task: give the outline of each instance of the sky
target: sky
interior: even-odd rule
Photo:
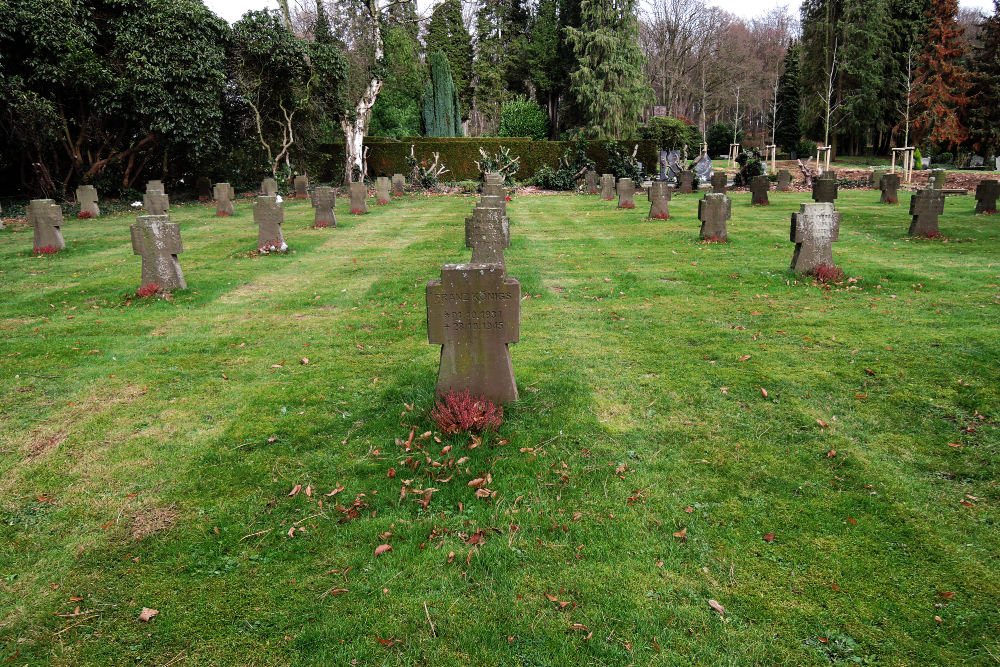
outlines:
[[[791,7],[796,14],[799,2],[784,2],[780,0],[710,0],[711,3],[731,13],[744,18],[752,18],[778,6]],[[231,23],[239,19],[247,10],[266,8],[277,8],[277,0],[205,0],[207,6],[214,12]],[[986,13],[992,13],[992,0],[960,0],[961,7],[978,9]],[[433,0],[418,0],[418,5],[422,12],[434,4]],[[294,4],[304,0],[289,0]]]

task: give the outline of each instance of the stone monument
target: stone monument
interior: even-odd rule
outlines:
[[[585,185],[587,194],[599,194],[598,175],[594,170],[588,169],[585,175]]]
[[[350,214],[355,215],[364,215],[368,213],[367,200],[367,188],[363,182],[353,182],[349,184],[350,207]]]
[[[169,197],[165,192],[161,181],[156,180],[148,182],[146,192],[143,197],[143,209],[150,215],[167,215],[169,211]]]
[[[695,162],[693,166],[693,171],[698,177],[699,183],[709,183],[714,173],[714,171],[711,159],[707,153],[703,153]]]
[[[600,198],[603,200],[614,200],[615,180],[613,174],[604,174],[601,176],[600,187]]]
[[[281,250],[286,248],[281,226],[284,221],[284,213],[283,202],[278,202],[276,197],[262,195],[257,197],[253,205],[253,212],[254,222],[259,226],[257,248]]]
[[[308,176],[304,174],[294,176],[294,189],[296,198],[308,198],[308,191],[309,185]]]
[[[815,203],[834,203],[838,196],[838,187],[836,178],[836,174],[833,170],[828,170],[812,183],[812,197]]]
[[[465,229],[466,247],[472,249],[471,264],[499,264],[505,266],[504,249],[510,246],[509,221],[498,207],[477,206],[474,210],[472,216],[465,218]]]
[[[777,174],[777,192],[789,192],[792,180],[790,172],[786,169],[780,169]]]
[[[395,173],[392,177],[392,195],[399,197],[405,195],[405,178],[403,174]]]
[[[792,214],[790,240],[796,244],[790,268],[797,273],[807,274],[813,272],[819,266],[834,266],[832,254],[832,242],[838,241],[841,214],[837,212],[833,203],[825,202],[821,203],[804,203],[800,205],[800,211]]]
[[[941,190],[945,187],[947,171],[943,169],[932,169],[929,178],[929,187],[931,187],[935,190]]]
[[[141,288],[155,283],[161,290],[186,289],[186,283],[180,267],[177,255],[182,252],[182,248],[179,224],[170,222],[169,215],[144,215],[137,217],[137,221],[130,226],[133,252],[142,257],[141,278]]]
[[[233,200],[235,196],[234,190],[229,183],[217,183],[214,187],[213,194],[217,204],[216,217],[227,217],[234,215],[234,207]]]
[[[262,180],[260,192],[263,195],[273,197],[277,196],[278,192],[278,185],[276,179],[268,177]]]
[[[34,242],[33,247],[36,252],[42,249],[54,249],[58,251],[65,249],[65,244],[61,231],[61,226],[63,222],[62,208],[50,199],[40,199],[32,200],[26,210],[26,216],[34,231]]]
[[[679,172],[678,183],[678,191],[682,193],[689,194],[693,192],[693,184],[694,172],[690,170],[683,170]]]
[[[768,192],[770,188],[770,181],[766,175],[760,175],[751,179],[749,188],[752,194],[751,204],[754,206],[769,206],[769,201]]]
[[[76,191],[76,197],[80,207],[79,218],[96,218],[100,216],[100,211],[98,205],[98,194],[96,188],[92,185],[80,185]]]
[[[887,173],[884,169],[876,169],[871,172],[869,180],[869,187],[873,189],[880,188],[881,184],[881,177]]]
[[[664,220],[670,219],[669,202],[671,198],[671,194],[669,186],[667,182],[658,180],[651,183],[648,192],[648,199],[651,205],[648,217],[651,219]]]
[[[728,175],[723,172],[717,172],[712,175],[711,182],[712,192],[716,194],[726,194],[728,187]]]
[[[618,205],[618,209],[635,209],[634,196],[635,187],[631,178],[622,178],[617,181]]]
[[[441,279],[428,281],[426,289],[428,332],[429,343],[442,346],[436,391],[439,395],[466,391],[473,396],[482,397],[495,403],[509,403],[517,400],[518,394],[508,345],[519,341],[521,287],[517,280],[506,276],[501,264],[449,264],[442,267]]]
[[[213,189],[211,181],[208,177],[202,176],[196,180],[196,188],[199,200],[200,201],[209,201],[212,197],[213,193]]]
[[[908,236],[915,237],[940,237],[938,217],[944,210],[945,195],[935,187],[916,191],[911,199],[909,213],[913,217],[908,232]]]
[[[311,204],[315,208],[314,227],[319,228],[336,227],[336,219],[334,210],[335,204],[335,194],[333,188],[328,186],[320,186],[313,189]]]
[[[900,175],[896,173],[884,173],[880,179],[879,185],[881,192],[881,198],[880,200],[882,204],[898,204],[898,189],[900,185],[901,179]]]
[[[388,205],[390,202],[390,181],[388,177],[376,177],[376,205]]]
[[[719,193],[707,193],[703,199],[699,201],[698,212],[698,217],[702,224],[700,230],[700,237],[704,240],[715,240],[726,241],[728,236],[727,229],[727,222],[731,217],[732,204],[731,200],[727,195]]]
[[[981,180],[977,186],[975,194],[976,203],[975,213],[980,214],[996,214],[997,210],[997,201],[1000,196],[1000,181],[996,180]]]

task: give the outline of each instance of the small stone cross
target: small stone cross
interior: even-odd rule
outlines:
[[[474,210],[472,216],[465,218],[465,227],[466,247],[473,251],[470,263],[475,264],[500,264],[505,266],[504,249],[510,246],[509,227],[509,222],[499,207],[491,207],[477,206]]]
[[[699,202],[698,211],[698,217],[701,222],[700,237],[704,239],[712,239],[727,240],[727,221],[731,218],[732,202],[725,194],[717,193],[709,193]]]
[[[938,216],[943,213],[945,200],[944,193],[937,189],[924,189],[916,192],[911,199],[909,213],[913,216],[907,235],[914,237],[934,237],[940,234],[939,229]]]
[[[728,187],[728,175],[723,172],[715,172],[711,178],[712,192],[718,194],[726,194]]]
[[[390,203],[390,181],[388,177],[377,177],[376,182],[376,204],[381,205],[386,205]]]
[[[768,192],[770,188],[770,181],[766,175],[760,175],[751,179],[749,186],[752,194],[751,204],[755,206],[769,206],[769,201]]]
[[[221,217],[226,217],[234,215],[234,208],[233,199],[235,196],[234,188],[228,183],[218,183],[214,186],[213,193],[214,199],[216,200],[217,206],[216,216]]]
[[[679,172],[678,189],[681,193],[693,193],[693,182],[694,172],[690,170],[683,170]]]
[[[92,185],[80,185],[76,191],[76,197],[80,207],[80,213],[83,217],[96,218],[100,216],[100,211],[98,205],[98,194],[96,188]]]
[[[781,192],[785,192],[789,191],[792,179],[790,172],[786,169],[782,169],[778,171],[777,178],[777,191]]]
[[[838,195],[838,187],[836,179],[836,173],[833,171],[826,171],[816,180],[812,184],[812,197],[815,202],[820,203],[834,203]]]
[[[614,198],[615,180],[614,176],[611,174],[602,174],[600,182],[600,198],[603,200],[611,200]]]
[[[395,196],[403,196],[405,193],[405,177],[399,173],[395,173],[392,177],[392,191]]]
[[[170,222],[169,215],[144,215],[137,217],[137,221],[130,226],[134,254],[142,257],[141,288],[155,282],[161,290],[186,289],[186,283],[180,267],[177,255],[183,251],[181,240],[179,224]]]
[[[669,203],[671,196],[670,189],[666,181],[653,181],[648,191],[648,199],[651,204],[649,215],[649,219],[666,220],[670,218]]]
[[[981,180],[976,189],[975,198],[977,202],[975,210],[976,214],[995,214],[997,211],[997,201],[1000,196],[1000,181],[996,180]]]
[[[881,196],[880,200],[882,204],[898,204],[898,190],[901,180],[900,175],[895,173],[886,173],[881,176],[879,184],[881,192]]]
[[[426,294],[429,343],[442,346],[437,384],[437,394],[468,391],[472,396],[481,396],[496,403],[509,403],[517,400],[518,394],[508,345],[519,341],[521,286],[517,280],[506,276],[502,264],[451,264],[442,266],[441,279],[427,281]]]
[[[273,178],[268,177],[262,180],[260,191],[262,195],[274,197],[278,194],[278,188],[277,181]]]
[[[46,248],[51,247],[61,251],[66,247],[61,231],[63,220],[61,207],[50,199],[31,200],[26,212],[27,217],[34,230],[34,249]]]
[[[790,234],[790,241],[796,244],[790,268],[795,272],[804,274],[812,272],[819,266],[834,266],[832,254],[832,242],[838,241],[841,214],[836,211],[833,203],[825,202],[821,203],[803,203],[800,207],[800,211],[792,214]]]
[[[599,191],[598,176],[595,171],[588,169],[585,174],[586,194],[598,194]]]
[[[336,219],[334,211],[335,203],[335,194],[333,188],[328,186],[320,186],[313,189],[311,204],[315,209],[314,226],[319,228],[326,227],[336,227]]]
[[[368,213],[367,200],[367,188],[363,182],[353,182],[349,184],[350,207],[350,213],[354,215],[363,215]]]
[[[631,178],[623,178],[618,180],[617,187],[617,191],[619,199],[617,208],[622,209],[635,209],[634,198],[635,187]]]
[[[309,185],[308,176],[305,174],[294,176],[294,184],[295,196],[298,198],[308,198],[308,189]]]
[[[254,222],[259,226],[257,248],[278,248],[285,243],[281,226],[284,221],[284,212],[283,203],[278,203],[275,197],[261,195],[256,198],[253,205],[253,212]]]

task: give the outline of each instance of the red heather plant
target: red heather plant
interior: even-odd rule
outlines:
[[[378,199],[376,203],[378,205],[388,205],[389,203],[390,202],[384,199]]]
[[[725,239],[715,236],[711,236],[705,238],[701,240],[701,243],[706,244],[716,244],[727,243],[727,239]]]
[[[360,209],[352,208],[350,210],[350,214],[353,215],[362,215],[366,212]]]
[[[33,254],[38,255],[53,255],[57,253],[58,249],[51,245],[35,248],[33,250]]]
[[[844,276],[843,272],[839,267],[826,265],[819,265],[814,269],[812,273],[818,282],[822,284],[836,283],[842,280]]]
[[[619,208],[626,209],[633,209],[635,208],[635,204],[626,202],[627,203],[622,203],[619,207]]]
[[[671,215],[664,213],[660,214],[652,215],[650,219],[657,220],[669,220]]]
[[[218,211],[217,210],[216,217],[229,217],[229,213],[225,211]]]
[[[160,284],[153,282],[145,285],[136,291],[136,296],[143,298],[148,298],[157,294],[160,290]]]
[[[330,227],[330,224],[326,222],[320,221],[322,222],[318,222],[314,223],[314,228],[325,228]]]
[[[77,215],[78,220],[79,219],[89,219],[93,218],[92,212],[88,211],[80,211]]]
[[[495,430],[502,424],[503,416],[503,408],[482,397],[472,397],[468,391],[458,393],[451,391],[446,395],[441,396],[430,413],[430,417],[444,434],[455,434],[467,431],[473,431],[480,432],[490,430]]]

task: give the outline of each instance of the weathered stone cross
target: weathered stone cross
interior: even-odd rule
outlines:
[[[790,241],[796,244],[790,268],[797,273],[810,273],[820,266],[834,266],[832,254],[832,242],[839,241],[839,230],[841,214],[837,211],[832,203],[824,202],[820,203],[804,203],[800,205],[800,211],[792,214],[790,234]]]
[[[161,290],[186,289],[186,283],[177,257],[183,250],[181,241],[179,224],[170,222],[169,215],[145,215],[137,217],[137,221],[130,226],[134,254],[142,256],[141,288],[155,282]]]

